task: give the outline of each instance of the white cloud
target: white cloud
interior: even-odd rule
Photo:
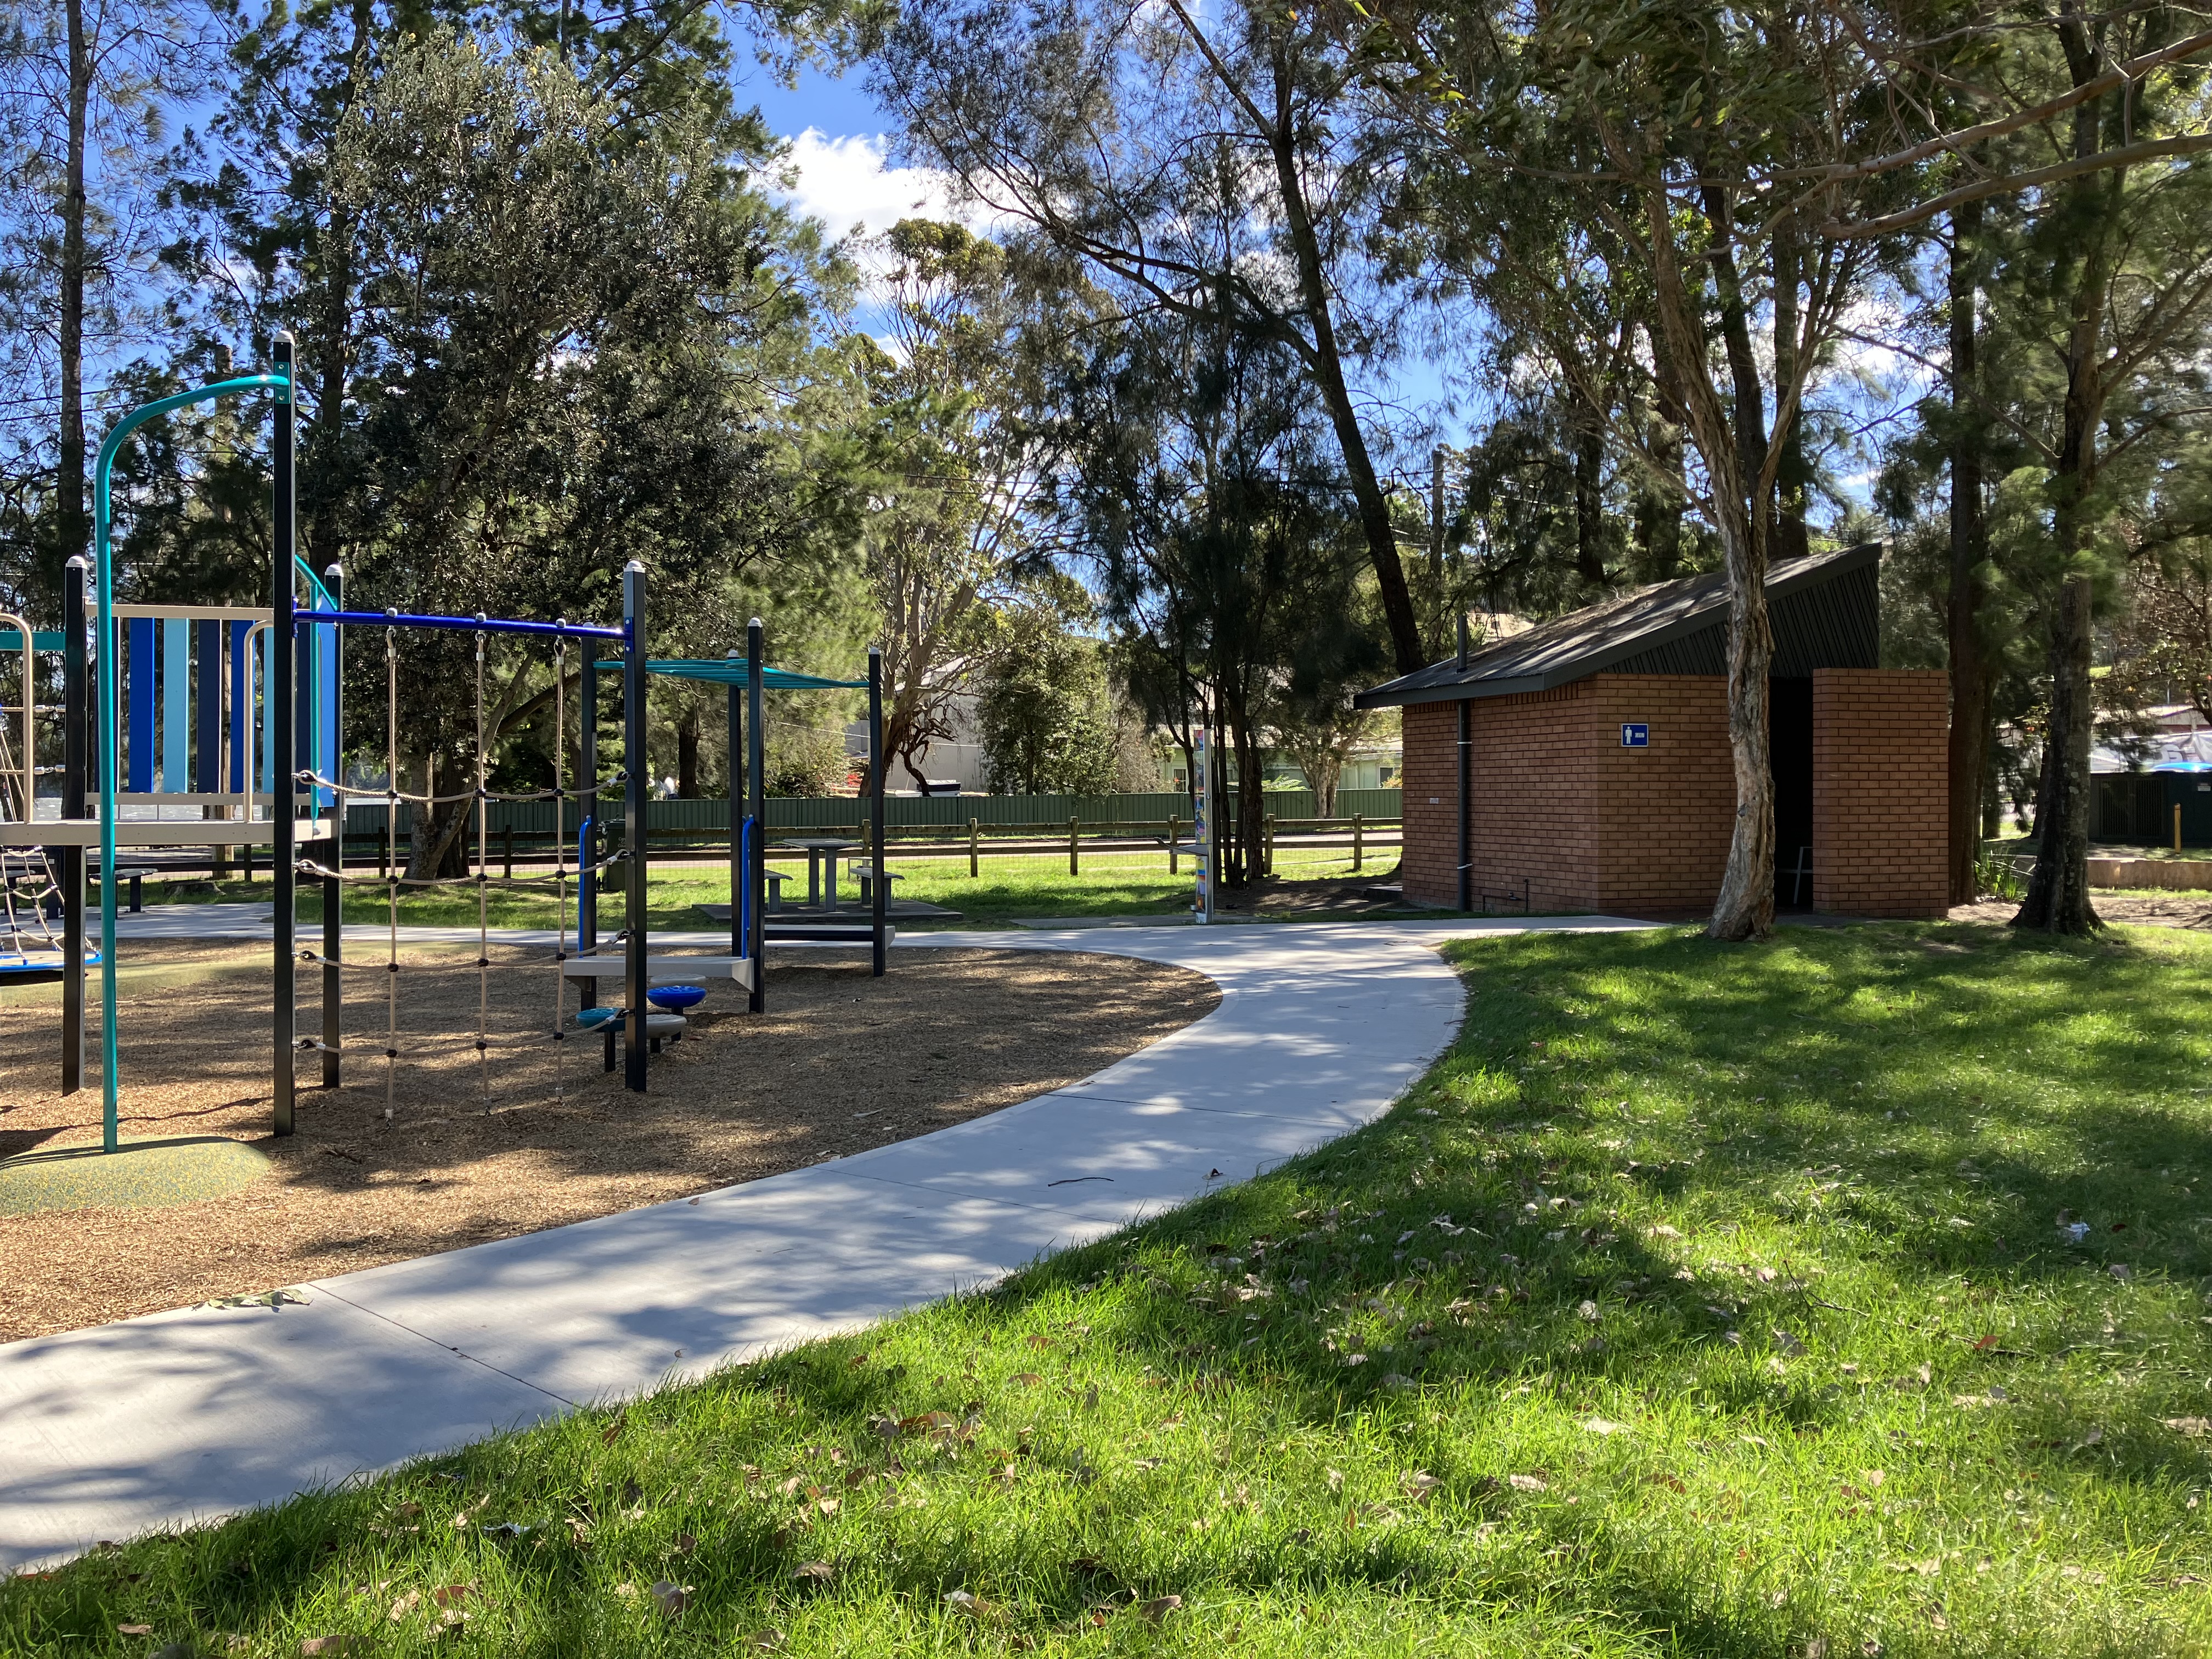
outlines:
[[[925,216],[973,222],[975,214],[956,201],[952,182],[946,174],[930,169],[887,166],[884,137],[859,134],[832,137],[811,126],[794,138],[787,161],[793,187],[782,193],[792,207],[822,222],[833,238],[841,238],[863,222],[872,233],[885,231],[903,217]]]

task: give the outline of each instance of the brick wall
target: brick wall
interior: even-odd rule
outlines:
[[[1817,910],[1869,916],[1941,916],[1948,908],[1947,806],[1948,683],[1939,672],[1825,669],[1814,673],[1814,904]]]
[[[1482,893],[1529,895],[1532,908],[1595,909],[1598,904],[1596,796],[1598,772],[1584,682],[1549,691],[1472,702],[1469,805],[1470,876],[1476,909]],[[1448,906],[1456,902],[1456,704],[1408,707],[1404,714],[1404,883],[1408,897]]]
[[[1736,805],[1723,679],[1714,676],[1601,675],[1551,692],[1473,702],[1469,852],[1474,890],[1519,893],[1527,883],[1534,908],[1582,908],[1629,915],[1703,912],[1716,900]],[[1947,684],[1942,673],[1826,669],[1814,674],[1814,908],[1867,916],[1941,915],[1947,898],[1945,842]],[[1404,711],[1404,883],[1408,897],[1447,906],[1455,902],[1455,705],[1428,703]],[[1650,727],[1648,748],[1624,748],[1620,727],[1628,722]]]
[[[1599,909],[1631,915],[1709,911],[1717,895],[1734,821],[1736,792],[1729,743],[1725,679],[1718,676],[1601,675],[1589,681],[1589,708],[1601,761]],[[1636,750],[1621,745],[1620,727],[1628,722],[1649,726],[1649,747]]]

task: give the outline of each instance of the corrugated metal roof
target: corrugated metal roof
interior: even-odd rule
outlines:
[[[1716,573],[1646,586],[1585,608],[1472,653],[1463,670],[1453,658],[1367,691],[1355,699],[1358,707],[1374,708],[1498,696],[1549,690],[1602,672],[1716,675],[1726,673],[1727,580],[1723,573]],[[1879,542],[1775,563],[1765,582],[1776,651],[1772,673],[1778,678],[1802,678],[1821,667],[1879,666]]]

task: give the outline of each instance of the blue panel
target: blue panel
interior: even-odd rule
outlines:
[[[161,791],[172,793],[189,793],[190,688],[190,622],[185,618],[164,618],[161,641],[162,673],[161,678]]]
[[[271,629],[264,629],[258,636],[257,677],[260,688],[261,792],[273,796],[276,792],[276,758],[274,745],[276,708],[270,681],[273,654],[270,648]]]
[[[247,638],[252,623],[234,621],[230,626],[231,677],[229,791],[242,793],[246,790],[248,763],[251,749],[252,674]]]
[[[125,790],[131,793],[152,793],[155,744],[155,625],[152,618],[130,618],[127,623],[129,647],[125,660],[128,685],[123,702],[127,713]]]

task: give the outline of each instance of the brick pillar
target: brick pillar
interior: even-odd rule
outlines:
[[[1824,669],[1814,672],[1814,905],[1818,911],[1867,916],[1940,917],[1948,910],[1948,681],[1941,672]]]

